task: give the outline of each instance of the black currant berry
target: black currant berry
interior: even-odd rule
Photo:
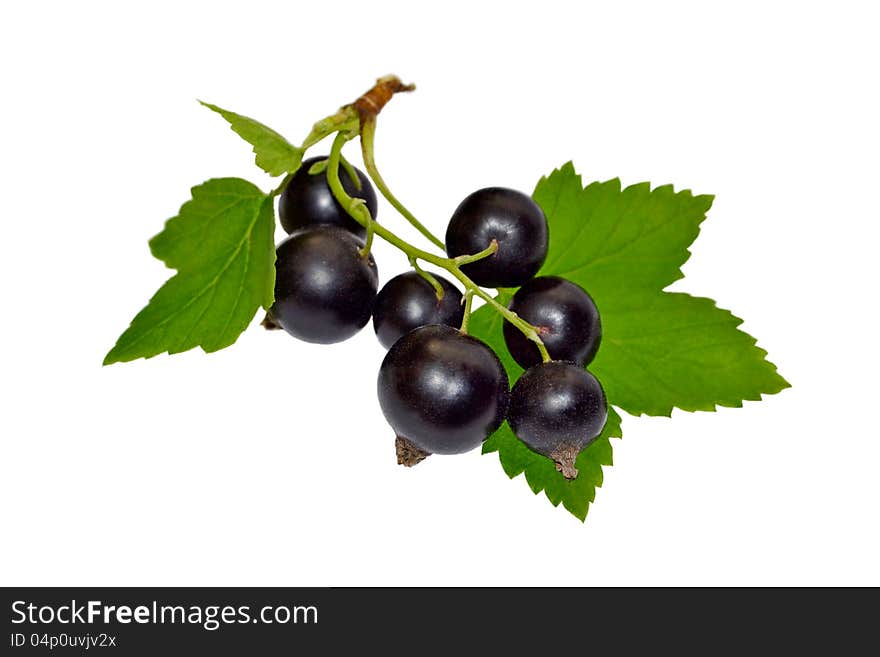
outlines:
[[[455,454],[470,450],[478,446],[501,425],[506,412],[509,393],[507,374],[495,353],[482,342],[447,325],[429,325],[415,329],[395,342],[386,355],[379,372],[377,389],[381,409],[397,436],[398,461],[405,465],[413,465],[429,454]]]
[[[373,326],[380,342],[386,349],[391,347],[399,338],[416,328],[430,324],[443,324],[458,328],[461,324],[464,312],[461,292],[451,283],[441,276],[433,275],[444,290],[442,299],[438,300],[436,288],[417,272],[409,272],[394,277],[384,285],[377,295],[373,311]]]
[[[537,274],[546,257],[548,246],[548,225],[543,211],[529,196],[512,189],[493,187],[479,190],[466,197],[455,211],[448,225],[445,239],[447,254],[452,257],[474,254],[487,249],[495,239],[499,243],[497,252],[488,257],[462,266],[462,271],[481,287],[518,287]]]
[[[577,476],[575,460],[580,451],[600,435],[607,419],[607,407],[605,394],[598,380],[586,370],[572,363],[550,361],[527,369],[513,387],[507,419],[514,433],[531,449],[555,461],[557,469],[569,480]]]
[[[308,342],[327,344],[343,341],[358,332],[369,320],[378,285],[377,267],[371,254],[366,259],[360,255],[361,241],[346,230],[332,226],[312,226],[293,233],[276,248],[276,264],[275,301],[268,315],[266,324],[279,326],[295,337]]]
[[[513,296],[509,308],[526,321],[536,327],[552,360],[573,362],[584,367],[593,360],[601,342],[602,330],[598,309],[589,294],[575,283],[559,277],[539,277],[526,282]],[[503,331],[506,344],[512,356],[524,369],[539,364],[542,360],[536,344],[510,323],[505,321]]]
[[[278,209],[280,222],[286,232],[291,233],[298,229],[315,224],[327,224],[341,227],[363,238],[366,233],[365,229],[352,218],[334,198],[327,181],[326,170],[316,174],[309,173],[310,168],[317,163],[327,159],[323,157],[315,157],[304,161],[280,196]],[[345,191],[354,198],[363,199],[372,217],[376,218],[377,202],[375,193],[368,179],[364,173],[355,168],[360,183],[359,187],[348,173],[346,167],[340,166],[339,171],[340,180]]]

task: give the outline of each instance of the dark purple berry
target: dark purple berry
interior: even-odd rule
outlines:
[[[592,361],[600,346],[602,331],[598,309],[589,294],[578,285],[565,279],[551,276],[535,278],[522,286],[514,295],[509,305],[510,309],[527,322],[535,326],[552,360],[573,362],[583,367]],[[522,367],[527,368],[540,363],[542,359],[535,343],[527,338],[519,329],[505,320],[503,331],[506,344],[512,356]]]
[[[452,257],[475,254],[488,248],[495,239],[498,243],[498,250],[490,256],[462,266],[462,271],[481,287],[518,287],[537,274],[546,257],[548,248],[548,224],[543,211],[530,197],[516,190],[492,187],[476,191],[464,199],[455,211],[448,225],[445,239],[447,254]]]
[[[463,318],[462,293],[451,283],[441,276],[433,275],[443,289],[442,299],[438,299],[435,287],[417,272],[409,272],[394,277],[383,286],[377,296],[373,311],[373,326],[380,342],[386,349],[391,347],[399,338],[416,328],[430,324],[444,324],[458,328]]]
[[[306,228],[292,234],[276,248],[276,262],[275,302],[269,313],[267,325],[276,324],[295,337],[308,342],[327,344],[343,341],[358,332],[369,320],[378,285],[377,267],[371,254],[366,259],[360,255],[361,242],[349,232],[337,227],[323,225]]]
[[[501,425],[506,413],[509,392],[506,372],[495,353],[482,342],[447,325],[428,325],[416,329],[396,341],[386,355],[379,372],[377,388],[380,405],[387,420],[398,436],[398,460],[405,465],[412,465],[429,454],[456,454],[476,448]]]
[[[327,157],[315,157],[304,161],[280,196],[278,209],[280,222],[286,232],[291,233],[301,228],[317,224],[327,224],[341,227],[364,239],[366,230],[352,218],[334,198],[327,181],[326,170],[313,174],[309,173],[310,168],[316,163],[324,161]],[[369,180],[363,172],[355,168],[359,181],[359,185],[349,175],[346,167],[340,166],[339,171],[340,180],[345,191],[352,197],[364,200],[372,217],[376,218],[377,206],[377,199]]]
[[[553,361],[534,366],[525,371],[512,389],[507,419],[516,436],[533,450],[555,461],[557,469],[567,478],[572,479],[577,476],[575,460],[580,451],[600,435],[607,419],[607,406],[605,394],[598,380],[586,370],[572,363]]]

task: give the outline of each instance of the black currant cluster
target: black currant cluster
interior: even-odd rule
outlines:
[[[411,466],[431,454],[456,454],[476,448],[507,419],[516,435],[532,449],[554,460],[566,478],[576,477],[575,457],[603,431],[607,412],[604,392],[596,378],[585,369],[598,351],[602,333],[599,313],[591,297],[579,286],[560,277],[535,277],[548,253],[548,225],[541,208],[528,195],[506,188],[485,188],[471,194],[456,209],[447,228],[445,243],[449,258],[480,253],[496,241],[498,250],[483,258],[460,266],[460,271],[478,286],[494,288],[519,287],[508,308],[535,328],[551,360],[544,363],[537,344],[506,319],[503,333],[510,353],[526,371],[510,391],[507,373],[492,348],[460,330],[465,310],[461,291],[444,277],[415,270],[392,278],[379,292],[377,268],[372,255],[363,255],[365,231],[333,197],[319,157],[304,161],[279,198],[279,220],[289,235],[277,248],[275,300],[264,325],[283,329],[297,338],[313,343],[334,343],[350,338],[371,319],[379,342],[389,350],[378,373],[378,397],[384,415],[396,433],[398,461]],[[376,196],[365,174],[348,165],[339,171],[342,186],[351,197],[361,199],[374,219],[377,211]]]

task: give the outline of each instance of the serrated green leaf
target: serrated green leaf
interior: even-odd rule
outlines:
[[[601,307],[604,336],[600,350],[590,369],[601,381],[612,403],[632,414],[670,415],[673,407],[688,411],[714,411],[717,406],[741,407],[744,400],[760,400],[762,395],[776,393],[790,386],[777,372],[775,366],[765,359],[766,351],[757,347],[755,339],[737,328],[743,321],[726,311],[718,308],[712,300],[678,293],[623,295],[603,299]]]
[[[610,404],[633,414],[669,415],[674,407],[686,410],[715,410],[716,406],[741,406],[744,400],[758,400],[789,386],[751,336],[738,329],[742,321],[708,299],[663,291],[668,285],[682,277],[681,269],[714,197],[693,195],[690,191],[675,192],[669,185],[652,189],[646,182],[623,189],[618,179],[584,186],[570,162],[539,181],[533,196],[546,213],[550,230],[550,250],[539,275],[559,275],[580,284],[592,295],[600,311],[603,327],[603,343],[590,369],[603,384]],[[544,491],[555,506],[561,503],[582,520],[601,480],[601,466],[612,463],[607,435],[620,436],[620,417],[611,410],[604,435],[578,456],[577,465],[582,473],[571,483],[555,470],[554,462],[526,448],[506,424],[485,442],[484,452],[497,451],[505,471],[511,478],[523,472],[533,492]],[[501,317],[485,305],[476,311],[470,321],[470,331],[498,352],[513,384],[523,372],[505,348]],[[507,303],[513,291],[505,290],[497,301]]]
[[[680,268],[689,256],[688,248],[699,233],[699,227],[712,203],[713,196],[695,196],[689,191],[675,192],[669,184],[652,190],[647,182],[622,189],[618,180],[583,186],[570,162],[540,180],[533,195],[547,216],[551,236],[548,257],[539,275],[558,275],[578,283],[590,293],[599,308],[603,326],[602,346],[590,368],[602,382],[611,403],[633,414],[669,415],[674,407],[686,410],[714,410],[716,406],[741,406],[744,400],[760,400],[762,394],[776,393],[789,386],[751,336],[737,329],[741,321],[709,300],[661,291],[682,276]]]
[[[623,286],[627,290],[643,289],[660,291],[682,276],[681,267],[689,256],[688,248],[698,234],[700,225],[712,204],[713,197],[708,195],[695,196],[688,190],[676,193],[670,184],[652,189],[647,182],[621,189],[621,182],[616,179],[602,183],[594,182],[585,188],[570,162],[540,180],[533,195],[547,216],[550,229],[550,245],[547,258],[539,275],[558,275],[580,283],[593,295],[604,298],[618,294]]]
[[[162,231],[150,240],[149,244],[152,255],[162,261],[170,268],[195,270],[203,268],[216,258],[216,254],[232,252],[240,246],[241,229],[249,225],[267,197],[258,187],[248,181],[237,178],[221,178],[209,180],[191,189],[191,199],[182,205],[177,215],[167,220]]]
[[[232,130],[253,146],[257,165],[272,176],[277,176],[287,173],[293,173],[298,169],[302,161],[304,151],[288,142],[283,136],[258,121],[221,108],[209,103],[198,101],[204,106],[219,114],[229,123]]]
[[[271,306],[274,293],[274,213],[272,199],[249,182],[235,178],[212,179],[192,189],[192,200],[183,205],[179,214],[167,222],[164,230],[150,242],[154,255],[179,271],[161,287],[142,311],[138,313],[105,358],[104,365],[150,357],[164,352],[177,353],[199,346],[208,353],[232,345],[252,319],[258,308]]]

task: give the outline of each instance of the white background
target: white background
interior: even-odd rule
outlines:
[[[161,585],[880,584],[877,397],[878,78],[878,21],[870,3],[558,3],[285,3],[4,3],[0,13],[2,283],[0,513],[0,584]],[[621,177],[626,185],[645,180],[717,195],[678,289],[713,297],[742,318],[794,388],[744,408],[660,418],[624,417],[624,434],[585,525],[503,473],[495,456],[434,457],[410,471],[396,466],[390,433],[375,402],[375,377],[383,352],[369,328],[341,346],[313,346],[251,327],[232,348],[209,356],[200,351],[101,368],[102,355],[170,272],[150,257],[146,242],[188,197],[189,187],[213,176],[247,176],[268,190],[273,182],[253,166],[250,150],[197,97],[252,116],[299,141],[311,125],[391,71],[420,85],[416,93],[394,99],[380,118],[376,153],[385,178],[412,209],[440,234],[457,202],[476,187],[501,184],[530,192],[539,177],[571,158],[587,180]],[[406,260],[382,243],[375,248],[382,281],[404,270]],[[379,217],[406,231],[386,204]]]

